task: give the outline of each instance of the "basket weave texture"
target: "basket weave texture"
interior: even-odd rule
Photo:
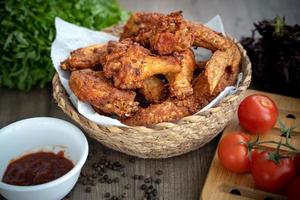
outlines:
[[[164,122],[148,127],[139,126],[133,127],[105,127],[97,124],[87,119],[76,110],[71,103],[65,90],[61,84],[57,73],[54,77],[52,82],[53,86],[53,96],[61,109],[70,117],[81,126],[88,135],[108,147],[127,154],[143,158],[165,158],[180,155],[191,151],[201,147],[210,141],[224,129],[227,123],[231,120],[251,81],[251,64],[245,50],[238,42],[237,44],[242,54],[241,67],[243,74],[243,79],[238,88],[237,92],[224,98],[218,105],[204,112],[190,116],[185,117],[175,122]],[[123,26],[114,26],[104,31],[117,35],[121,32]]]

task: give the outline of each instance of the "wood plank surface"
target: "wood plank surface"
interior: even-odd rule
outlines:
[[[221,166],[216,152],[214,157],[207,176],[200,199],[210,200],[219,199],[229,200],[254,199],[270,199],[279,200],[284,199],[286,197],[275,194],[268,193],[255,188],[254,182],[250,173],[242,174],[233,173]],[[268,96],[274,100],[278,107],[280,115],[278,119],[288,127],[294,126],[300,124],[300,99],[277,95],[269,93],[259,92],[252,90],[248,90],[247,95],[255,94],[259,93]],[[264,135],[260,137],[260,141],[279,141],[281,137],[280,138],[279,124],[277,123],[274,128]],[[237,116],[235,116],[225,129],[221,137],[223,137],[233,131],[243,131],[238,122]],[[290,144],[299,149],[300,149],[300,127],[296,127],[291,134]],[[235,195],[231,193],[233,190],[241,192],[240,195]],[[273,145],[262,145],[272,148],[277,148]],[[252,135],[252,140],[256,140],[256,135]],[[288,117],[293,115],[295,119]]]
[[[296,0],[282,1],[284,0],[253,0],[249,1],[245,0],[182,0],[120,0],[121,5],[125,8],[132,11],[145,11],[168,12],[178,10],[183,10],[185,18],[198,21],[205,22],[217,14],[220,14],[224,22],[226,32],[239,39],[243,35],[249,36],[253,27],[252,23],[263,18],[272,18],[277,15],[285,15],[289,23],[300,23],[300,1]],[[199,198],[219,137],[218,137],[202,148],[188,154],[164,160],[149,160],[137,159],[134,163],[128,162],[129,156],[112,150],[108,150],[100,144],[96,143],[91,139],[90,142],[92,149],[96,149],[96,159],[106,151],[112,160],[119,160],[126,164],[125,170],[129,175],[138,174],[147,174],[152,175],[156,170],[161,169],[165,172],[162,177],[162,182],[158,187],[160,199],[169,200],[194,200]],[[4,89],[0,89],[0,128],[12,122],[29,117],[44,116],[52,116],[70,121],[57,106],[52,99],[50,87],[45,89],[35,89],[29,92],[22,92],[14,90]],[[107,191],[113,194],[121,194],[124,190],[124,185],[128,183],[132,186],[128,191],[128,199],[133,200],[137,200],[142,199],[142,194],[138,187],[140,183],[133,180],[129,177],[120,179],[120,184],[97,184],[93,189],[92,193],[84,193],[85,187],[78,184],[69,199],[79,200],[88,199],[95,200],[104,199],[103,194]]]

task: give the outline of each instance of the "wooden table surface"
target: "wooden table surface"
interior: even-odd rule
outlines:
[[[81,185],[77,185],[75,189],[71,194],[69,199],[79,200],[88,199],[94,200],[102,199],[105,191],[118,195],[126,191],[130,200],[142,199],[142,192],[138,188],[140,181],[134,181],[130,176],[135,174],[154,175],[156,170],[161,169],[165,173],[161,176],[162,182],[160,185],[156,186],[159,193],[160,199],[171,200],[195,200],[199,198],[219,137],[218,137],[202,148],[190,153],[180,156],[163,160],[152,160],[136,159],[134,163],[127,161],[131,158],[124,154],[108,149],[90,139],[90,145],[93,150],[93,159],[98,159],[103,153],[112,160],[121,162],[125,164],[125,171],[129,177],[120,178],[120,183],[106,184],[97,183],[97,186],[92,187],[92,193],[87,193],[83,191],[87,188]],[[168,12],[176,10],[183,10],[184,15],[187,19],[205,22],[217,14],[222,17],[225,27],[226,32],[238,39],[243,35],[250,36],[253,22],[265,18],[272,18],[278,15],[285,15],[288,23],[300,23],[300,1],[296,0],[282,1],[284,0],[253,0],[249,1],[245,0],[229,0],[225,1],[217,0],[146,0],[120,0],[121,5],[125,8],[132,11],[145,11]],[[53,100],[51,94],[51,87],[43,89],[35,89],[29,92],[21,92],[14,90],[4,89],[0,89],[0,128],[14,121],[30,117],[47,116],[70,120],[57,106]],[[126,184],[131,185],[128,190],[123,189]],[[89,171],[89,164],[87,164],[84,169]]]

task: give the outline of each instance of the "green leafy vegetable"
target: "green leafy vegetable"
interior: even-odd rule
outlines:
[[[0,21],[1,25],[0,44],[1,48],[0,71],[0,86],[12,88],[17,88],[21,90],[28,90],[37,85],[43,87],[52,80],[54,69],[50,57],[50,47],[55,35],[54,22],[54,18],[57,16],[67,21],[86,27],[97,30],[107,27],[119,22],[127,19],[128,13],[120,8],[119,4],[114,0],[67,0],[69,1],[57,0],[50,1],[42,0],[7,0],[5,1],[0,1]]]

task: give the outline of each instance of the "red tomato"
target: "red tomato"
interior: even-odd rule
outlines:
[[[241,132],[233,132],[223,137],[220,142],[218,148],[218,156],[220,161],[223,166],[231,171],[239,173],[243,173],[251,171],[250,170],[250,160],[249,162],[247,143],[251,140],[250,136],[245,134]]]
[[[298,176],[291,184],[288,189],[288,193],[287,194],[288,200],[299,200],[300,198],[300,176]]]
[[[298,176],[299,175],[300,177],[300,154],[299,154],[297,155],[296,155],[294,159],[295,161],[296,171]]]
[[[275,125],[277,117],[278,117],[278,110],[276,104],[268,97],[263,95],[259,95],[257,94],[255,95],[251,95],[245,98],[240,104],[238,110],[238,116],[240,124],[244,129],[252,133],[256,134],[260,133],[264,133],[270,130]]]
[[[284,190],[287,184],[291,182],[296,175],[296,172],[294,160],[290,158],[281,158],[277,164],[272,160],[270,160],[269,152],[265,151],[257,152],[252,154],[251,166],[251,170],[254,181],[256,186],[261,189],[265,191],[272,192],[280,192]]]

